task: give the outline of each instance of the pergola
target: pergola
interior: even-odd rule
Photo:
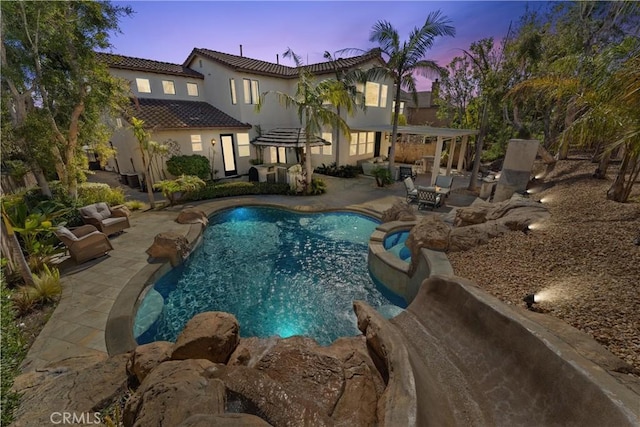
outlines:
[[[439,172],[439,167],[442,154],[443,145],[445,140],[451,140],[451,146],[450,153],[454,152],[455,146],[459,139],[461,145],[457,163],[457,171],[462,172],[464,155],[468,141],[468,136],[478,134],[478,130],[445,128],[426,126],[398,126],[397,131],[398,135],[406,134],[421,135],[424,137],[436,137],[437,141],[434,162],[434,167],[432,168],[431,185],[434,185],[437,176]],[[375,126],[366,126],[358,129],[366,131],[381,132],[385,132],[390,135],[392,131],[392,125],[377,125]],[[453,155],[448,157],[446,176],[450,175],[453,161]]]

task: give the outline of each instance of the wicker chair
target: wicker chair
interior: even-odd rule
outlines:
[[[103,233],[99,231],[93,225],[83,225],[83,226],[70,230],[64,227],[59,227],[54,231],[56,235],[66,246],[72,259],[79,264],[89,260],[103,256],[113,248],[107,236]]]
[[[85,224],[93,225],[100,231],[108,236],[122,231],[130,227],[129,218],[130,212],[126,206],[122,205],[115,206],[110,208],[106,203],[100,202],[80,208],[79,212]]]

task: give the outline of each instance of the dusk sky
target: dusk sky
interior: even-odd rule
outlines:
[[[394,2],[374,1],[289,1],[285,2],[265,1],[180,1],[124,1],[116,4],[131,6],[135,13],[121,20],[121,33],[112,38],[113,53],[173,63],[182,63],[194,47],[209,49],[238,55],[242,44],[244,56],[276,63],[277,53],[282,64],[292,65],[291,60],[283,60],[282,54],[289,46],[308,63],[323,62],[323,51],[333,52],[346,48],[370,49],[376,45],[368,41],[372,26],[379,20],[387,20],[398,30],[402,40],[406,39],[413,27],[421,27],[430,11],[440,10],[450,19],[456,30],[456,37],[437,38],[427,58],[435,60],[443,67],[455,56],[461,55],[460,49],[467,49],[472,41],[491,36],[500,41],[507,33],[510,23],[515,25],[527,6],[535,10],[544,8],[547,2],[475,1],[451,1],[447,2],[425,1]],[[430,90],[430,81],[420,79],[418,90]]]

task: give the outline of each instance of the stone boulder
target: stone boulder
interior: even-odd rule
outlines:
[[[415,213],[410,205],[405,202],[401,202],[395,204],[390,208],[384,211],[381,219],[383,223],[394,221],[415,221],[416,217]]]
[[[484,226],[486,224],[480,224],[476,225],[468,226],[457,228],[453,228],[449,237],[449,252],[464,251],[483,244],[487,243],[489,236]]]
[[[494,221],[512,230],[519,231],[524,229],[530,225],[545,219],[550,215],[546,206],[538,202],[523,198],[514,198],[500,203],[487,214],[487,222]]]
[[[192,359],[206,359],[216,363],[226,363],[238,344],[239,340],[239,325],[237,319],[232,314],[221,312],[204,312],[193,317],[187,324],[176,340],[172,350],[171,359],[175,360]]]
[[[174,232],[164,232],[156,235],[154,239],[154,243],[145,251],[151,258],[166,259],[170,261],[172,266],[177,266],[186,258],[190,251],[190,246],[185,236]]]
[[[412,228],[404,245],[409,248],[411,255],[411,263],[409,269],[409,274],[413,275],[417,267],[422,248],[430,249],[440,251],[447,251],[449,247],[449,235],[452,229],[438,216],[434,215],[430,215],[425,217],[417,224]]]
[[[313,339],[297,336],[280,340],[264,354],[256,364],[255,368],[265,373],[280,384],[294,396],[313,396],[314,401],[324,414],[330,415],[343,391],[344,377],[340,359],[318,352],[320,347]]]
[[[275,426],[331,426],[336,425],[315,402],[315,395],[313,390],[308,390],[303,394],[295,394],[273,379],[267,372],[243,366],[233,366],[217,365],[212,375],[223,382],[227,389],[228,395],[227,407],[233,408],[233,412],[259,414],[261,418]]]
[[[184,208],[179,214],[175,221],[180,224],[193,224],[200,223],[205,227],[208,223],[208,219],[204,211],[193,208]]]
[[[181,423],[178,427],[251,427],[270,427],[271,425],[257,416],[243,413],[224,413],[226,414],[214,415],[198,414],[190,417]]]
[[[165,361],[170,360],[173,346],[173,343],[165,341],[158,341],[136,347],[132,353],[127,365],[127,372],[130,377],[135,377],[140,384],[145,378],[156,366]]]
[[[492,209],[489,203],[484,204],[478,204],[467,207],[458,208],[456,211],[456,214],[454,222],[454,227],[465,227],[465,226],[478,224],[486,222],[488,212]]]
[[[181,361],[168,361],[160,364],[147,375],[141,385],[126,403],[123,415],[124,425],[128,427],[175,427],[195,414],[208,414],[217,415],[225,412],[225,385],[219,380],[212,378],[210,372],[215,366],[211,361],[200,359],[193,359]]]
[[[15,421],[11,426],[22,427],[27,427],[51,424],[51,413],[65,411],[73,412],[78,415],[90,413],[89,419],[93,420],[93,412],[99,411],[116,401],[127,389],[126,364],[130,354],[120,354],[94,364],[78,366],[74,360],[70,365],[73,369],[65,365],[65,360],[49,366],[36,377],[32,373],[28,374],[28,381],[17,380],[13,390],[22,394],[20,405],[15,414]],[[21,383],[25,388],[20,388]]]

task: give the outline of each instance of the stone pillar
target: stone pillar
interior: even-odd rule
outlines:
[[[509,199],[516,192],[524,192],[530,179],[531,172],[538,148],[539,141],[533,140],[511,139],[508,145],[507,151],[493,201],[498,202]]]

